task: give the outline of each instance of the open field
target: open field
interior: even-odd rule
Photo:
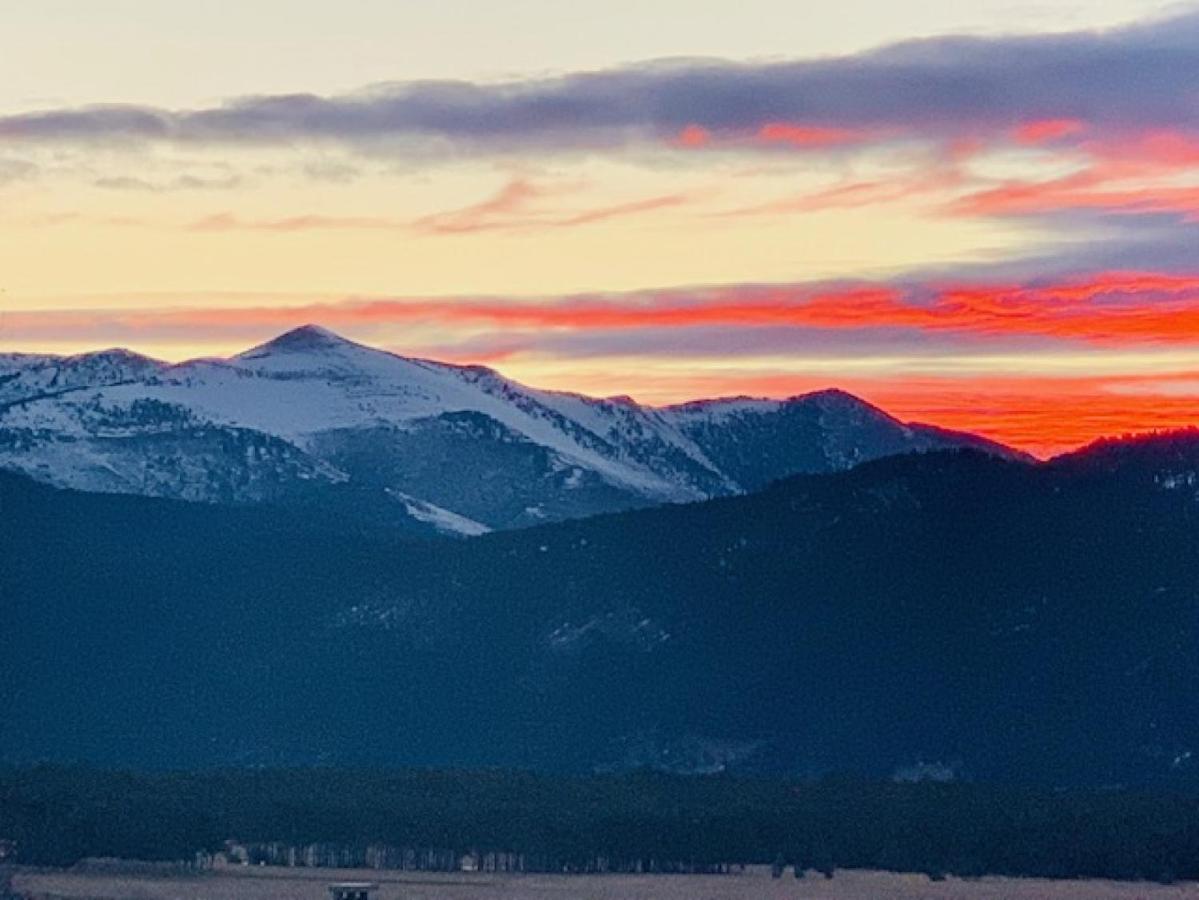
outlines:
[[[880,898],[962,898],[966,900],[1055,900],[1088,900],[1199,897],[1199,884],[1167,885],[1097,881],[1057,881],[991,878],[930,883],[924,876],[862,871],[841,871],[831,881],[811,874],[799,882],[789,875],[774,881],[766,868],[751,868],[743,874],[724,876],[527,876],[286,869],[237,869],[192,876],[127,875],[102,873],[27,871],[17,874],[13,887],[31,900],[323,900],[327,883],[339,880],[367,880],[378,884],[377,900],[491,900],[495,898],[531,898],[535,900],[750,900],[777,898],[822,898],[852,900]]]

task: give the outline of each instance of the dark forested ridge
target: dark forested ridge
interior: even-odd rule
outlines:
[[[510,772],[399,772],[310,769],[136,775],[87,769],[41,767],[0,770],[0,836],[15,841],[20,862],[64,866],[86,857],[190,861],[199,850],[217,851],[230,839],[248,851],[250,861],[267,860],[284,847],[308,847],[327,857],[362,865],[385,847],[417,849],[455,864],[461,854],[514,853],[525,871],[721,870],[725,865],[782,862],[830,874],[835,868],[874,868],[967,876],[991,874],[1169,880],[1199,878],[1199,799],[1124,792],[1054,792],[960,784],[874,782],[837,778],[809,782],[723,776],[675,776],[645,772],[614,776],[556,777]]]
[[[462,541],[400,541],[382,529],[349,530],[321,516],[59,492],[12,477],[0,477],[0,684],[0,758],[10,762],[54,760],[141,767],[260,765],[508,766],[555,772],[617,771],[647,766],[675,772],[731,771],[815,776],[837,770],[884,778],[972,780],[1058,787],[1124,785],[1192,787],[1199,744],[1199,479],[1199,438],[1184,435],[1105,445],[1040,466],[963,451],[888,458],[839,474],[792,478],[749,496],[614,515]]]

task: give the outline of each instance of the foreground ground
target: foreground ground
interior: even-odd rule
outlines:
[[[494,898],[526,898],[554,900],[728,900],[793,897],[816,898],[958,898],[988,900],[1031,898],[1096,898],[1140,898],[1199,897],[1199,884],[1169,885],[1099,881],[1055,881],[989,878],[971,881],[953,879],[933,884],[925,876],[852,871],[838,872],[832,881],[810,874],[805,880],[773,880],[766,868],[751,868],[743,874],[724,876],[552,876],[441,875],[414,873],[287,869],[229,870],[197,876],[180,876],[102,872],[20,872],[13,883],[17,891],[31,900],[323,900],[328,882],[340,880],[368,880],[377,884],[376,900],[490,900]]]

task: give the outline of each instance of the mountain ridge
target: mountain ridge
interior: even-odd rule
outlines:
[[[393,500],[394,512],[443,529],[503,529],[667,502],[683,502],[745,492],[792,473],[839,470],[882,455],[972,445],[1008,457],[1017,452],[977,436],[908,424],[843,391],[829,389],[782,400],[719,398],[654,408],[625,397],[611,399],[528,387],[492,369],[407,357],[352,341],[319,326],[306,324],[226,359],[200,359],[169,365],[124,351],[28,361],[0,359],[0,465],[62,486],[222,502],[274,502],[312,495],[335,485],[352,484],[373,509]]]

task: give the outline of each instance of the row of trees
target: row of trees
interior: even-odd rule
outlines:
[[[814,781],[674,776],[646,773],[619,776],[555,777],[512,772],[378,772],[323,769],[152,774],[128,774],[77,768],[42,767],[0,770],[0,837],[16,840],[21,863],[67,865],[86,857],[182,861],[223,847],[226,841],[340,845],[358,852],[372,845],[445,848],[456,853],[517,853],[563,871],[587,871],[602,857],[610,870],[720,869],[731,864],[785,862],[809,869],[870,868],[968,876],[990,874],[1137,879],[1199,879],[1199,798],[1121,792],[1049,792],[965,784],[898,783],[837,779]]]

